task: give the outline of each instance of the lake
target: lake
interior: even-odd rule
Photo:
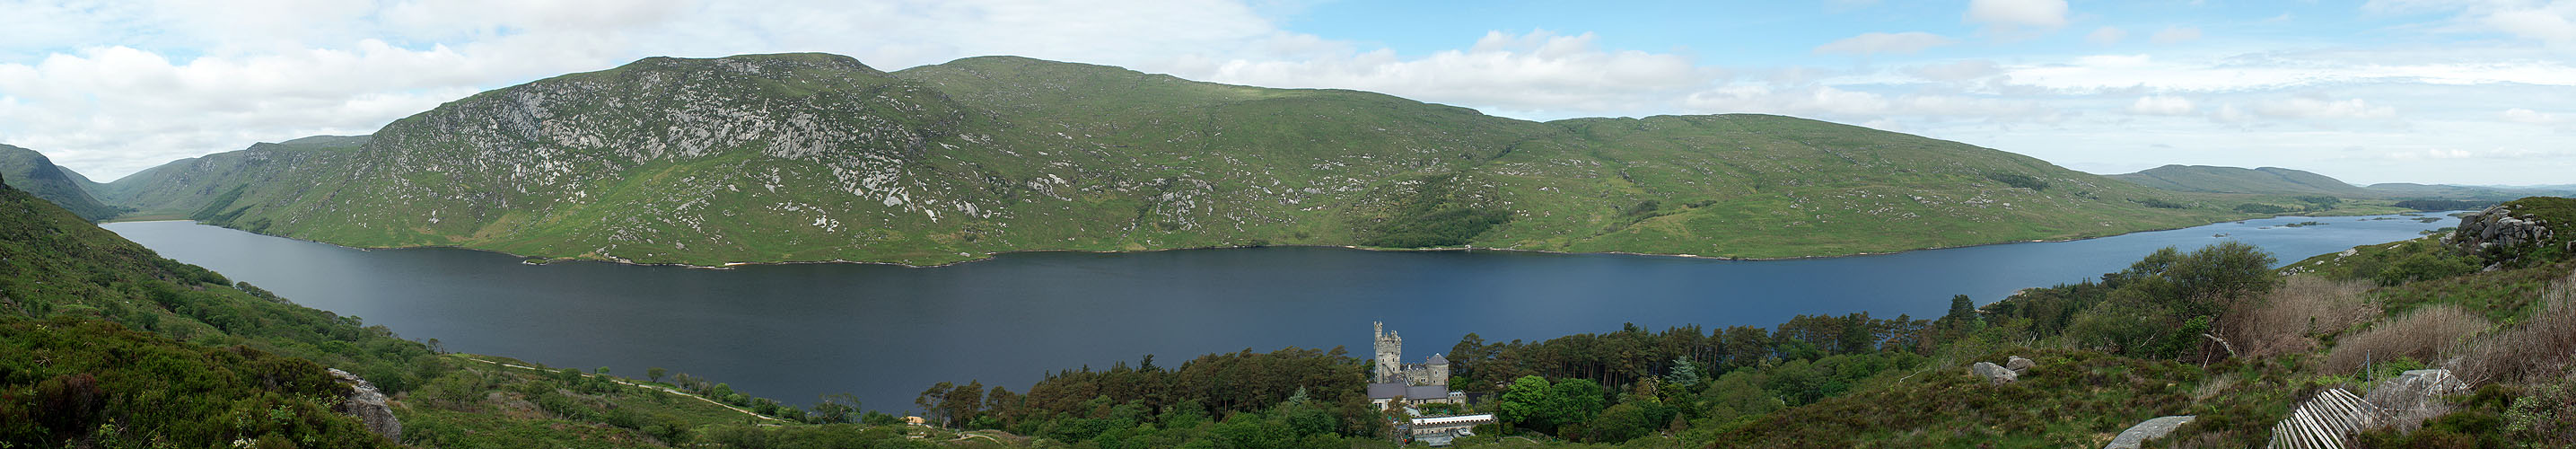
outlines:
[[[1381,252],[1309,247],[1190,250],[1113,254],[1041,252],[1007,254],[985,261],[930,268],[856,264],[764,265],[722,270],[580,262],[527,265],[516,256],[460,249],[359,250],[182,222],[116,222],[103,226],[178,261],[197,264],[278,293],[302,305],[364,318],[414,340],[438,339],[450,351],[509,356],[559,367],[611,367],[615,373],[640,379],[648,366],[729,382],[738,392],[809,405],[821,394],[855,393],[867,408],[899,413],[912,407],[912,397],[935,382],[977,380],[1022,392],[1047,372],[1086,366],[1102,368],[1153,353],[1165,367],[1212,352],[1343,346],[1366,358],[1372,320],[1406,336],[1406,361],[1445,352],[1469,331],[1493,342],[1619,330],[1625,322],[1657,330],[1676,325],[1774,325],[1796,314],[1870,313],[1931,318],[1945,312],[1950,296],[1965,293],[1983,305],[2023,288],[2078,282],[2119,269],[2161,246],[2193,248],[2230,239],[2261,246],[2286,262],[2361,245],[2415,238],[2420,231],[2457,224],[2453,217],[2427,224],[2408,217],[2285,217],[2065,242],[2019,243],[1865,256],[1771,261],[1734,261],[1655,256],[1550,254],[1494,251]],[[2307,221],[2325,226],[2279,227]]]

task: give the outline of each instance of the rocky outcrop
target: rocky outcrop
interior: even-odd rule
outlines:
[[[2151,419],[2140,423],[2118,434],[2104,449],[2139,449],[2145,441],[2165,436],[2180,426],[2195,420],[2197,416],[2185,415],[2183,416],[2168,416]]]
[[[343,370],[332,368],[327,371],[343,384],[350,386],[353,392],[336,407],[337,412],[360,418],[370,431],[383,436],[391,441],[400,441],[401,424],[390,409],[387,397],[369,382]]]
[[[2449,413],[2451,409],[2449,403],[2438,398],[2442,396],[2465,393],[2468,389],[2468,384],[2444,369],[2425,369],[2408,371],[2375,387],[2364,396],[2366,400],[2386,412],[2389,424],[2408,427],[2418,424],[2427,419]]]
[[[2017,380],[2018,374],[2012,370],[1987,362],[1977,362],[1969,367],[1971,373],[1985,378],[1992,384],[1998,385],[2010,383]]]
[[[2492,268],[2512,263],[2534,249],[2555,246],[2567,252],[2576,252],[2576,240],[2561,241],[2552,227],[2559,224],[2530,210],[2550,206],[2564,206],[2549,203],[2576,201],[2562,198],[2533,197],[2497,205],[2483,211],[2462,216],[2459,226],[2445,241],[2479,256]]]
[[[2010,356],[2003,365],[1999,365],[1989,362],[1977,362],[1968,367],[1971,374],[1985,378],[1992,384],[1999,385],[2015,382],[2020,377],[2028,374],[2031,369],[2035,366],[2035,362],[2029,359],[2017,356]]]

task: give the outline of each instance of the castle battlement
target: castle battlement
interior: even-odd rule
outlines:
[[[1449,378],[1449,362],[1439,354],[1427,357],[1423,363],[1404,363],[1401,358],[1402,338],[1395,332],[1386,330],[1382,322],[1373,322],[1374,358],[1373,383],[1399,383],[1411,385],[1423,385],[1446,386]]]

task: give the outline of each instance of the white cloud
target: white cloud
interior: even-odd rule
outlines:
[[[2511,108],[2499,114],[2504,120],[2516,123],[2536,125],[2554,125],[2562,123],[2566,120],[2555,114],[2540,112],[2523,108]]]
[[[1972,0],[1964,16],[1964,22],[1984,25],[1988,33],[2004,36],[2014,36],[2028,33],[2051,31],[2067,24],[2068,4],[2063,0]]]
[[[2144,115],[2165,115],[2170,116],[2191,114],[2195,109],[2194,103],[2187,98],[2161,95],[2141,96],[2127,108],[2130,113]]]
[[[2509,8],[2489,12],[2481,19],[2485,24],[2510,34],[2557,44],[2576,42],[2576,23],[2570,23],[2571,7],[2571,2],[2555,2],[2551,6],[2536,8]]]
[[[2481,0],[2459,1],[2373,0],[2365,5],[2365,10],[2394,13],[2454,12],[2446,31],[2487,32],[2504,34],[2542,42],[2561,48],[2576,47],[2576,1],[2562,0]]]
[[[1683,101],[1684,106],[1697,111],[1709,113],[1766,113],[1828,119],[1849,122],[1865,122],[1898,118],[1925,120],[2015,121],[2052,121],[2060,118],[2058,111],[2030,101],[1976,96],[1925,94],[1887,95],[1873,92],[1849,90],[1828,86],[1781,88],[1750,84],[1738,84],[1692,94]],[[1883,122],[1889,126],[1871,125],[1875,128],[1889,129],[1893,122]]]
[[[1932,47],[1947,45],[1957,42],[1949,38],[1925,32],[1883,33],[1871,32],[1823,44],[1812,51],[1819,54],[1845,54],[1863,56],[1885,53],[1890,54],[1913,54]]]
[[[2254,112],[2266,116],[2284,118],[2323,119],[2383,119],[2394,118],[2397,114],[2395,107],[2383,105],[2373,105],[2362,99],[2356,98],[2333,100],[2308,97],[2295,97],[2262,102],[2254,107]]]
[[[1907,68],[1905,73],[1929,80],[1947,82],[1961,82],[1984,78],[2003,73],[2001,69],[1993,60],[1976,59]]]
[[[2169,27],[2159,31],[2150,37],[2151,42],[2162,44],[2183,42],[2195,40],[2202,38],[2202,33],[2197,27]]]
[[[2463,159],[2473,157],[2477,154],[2464,150],[2458,149],[2427,149],[2418,151],[2398,152],[2387,153],[2387,156],[2392,159],[2405,160],[2430,159]]]
[[[2276,54],[2251,54],[2215,59],[2161,59],[2146,54],[2081,56],[2066,61],[2005,66],[2005,74],[2016,83],[2066,93],[2084,93],[2143,87],[2166,91],[2244,91],[2284,89],[2323,85],[2376,84],[2428,84],[2451,85],[2519,84],[2542,86],[2576,86],[2576,67],[2560,61],[2493,58],[2481,59],[2406,61],[2413,56],[2383,53],[2312,55]]]
[[[2126,38],[2128,32],[2120,28],[2109,26],[2103,26],[2086,35],[2086,41],[2099,45],[2110,45],[2119,43]]]

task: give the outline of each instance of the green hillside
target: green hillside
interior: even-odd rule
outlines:
[[[188,218],[256,232],[362,247],[452,245],[541,257],[706,265],[735,262],[850,261],[938,264],[1021,250],[1137,250],[1275,244],[1429,247],[1475,246],[1554,251],[1608,251],[1758,258],[1855,254],[2028,240],[2091,237],[2259,216],[2239,199],[2145,188],[1973,145],[1789,117],[1728,115],[1528,122],[1367,92],[1232,86],[1100,66],[1007,57],[972,58],[888,74],[835,54],[783,54],[704,59],[650,58],[610,70],[566,75],[475,95],[390,124],[368,139],[327,139],[312,145],[270,144],[168,164],[110,183],[102,197],[151,217]]]
[[[442,353],[435,345],[401,339],[384,327],[300,306],[247,283],[237,283],[199,267],[172,261],[23,191],[0,186],[0,447],[398,447],[562,447],[566,448],[744,446],[737,440],[759,422],[791,425],[795,432],[831,432],[867,447],[906,440],[905,433],[884,427],[802,424],[849,421],[850,415],[828,420],[731,391],[721,384],[681,375],[670,382],[634,380],[497,357]],[[334,368],[353,373],[391,397],[384,406],[402,425],[399,442],[373,432],[348,402],[356,393],[325,370]]]
[[[95,221],[109,218],[124,212],[97,199],[87,191],[87,184],[92,184],[84,177],[55,165],[46,157],[35,151],[8,145],[0,145],[0,179],[4,179],[7,186],[25,191],[70,210],[84,219]]]
[[[2576,187],[2562,186],[2504,187],[2416,184],[2412,183],[2381,183],[2368,186],[2370,190],[2380,192],[2389,197],[2404,198],[2498,202],[2532,196],[2563,196],[2576,195]]]
[[[2235,167],[2167,165],[2134,173],[2111,175],[2112,178],[2163,189],[2190,192],[2271,194],[2282,195],[2325,195],[2347,198],[2379,198],[2385,194],[2314,173],[2300,170],[2275,167],[2248,169]]]
[[[2317,213],[2322,206],[2338,207],[2349,213],[2387,209],[2440,210],[2477,209],[2514,199],[2535,196],[2561,196],[2576,194],[2576,190],[2560,186],[2502,187],[2384,183],[2361,187],[2311,172],[2275,167],[2249,169],[2230,167],[2169,165],[2135,173],[2110,175],[2115,179],[2171,191],[2222,194],[2242,201],[2238,209],[2245,212],[2278,213],[2284,212]]]

